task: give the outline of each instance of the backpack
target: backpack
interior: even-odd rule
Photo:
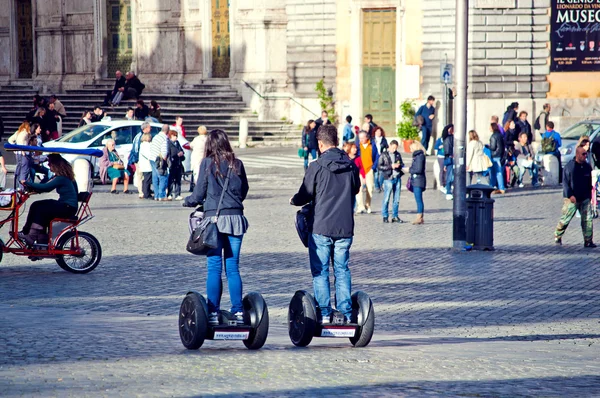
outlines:
[[[540,120],[541,115],[545,112],[541,112],[535,120],[534,125],[535,126],[533,126],[535,130],[539,130],[541,129]]]
[[[542,137],[541,148],[541,152],[546,154],[553,153],[556,151],[557,142],[555,140],[553,135],[547,135]]]

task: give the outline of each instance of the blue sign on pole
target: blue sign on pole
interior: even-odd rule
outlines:
[[[441,82],[445,84],[452,84],[453,66],[452,64],[441,64]]]

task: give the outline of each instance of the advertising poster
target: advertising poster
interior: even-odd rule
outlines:
[[[600,0],[552,0],[551,21],[551,72],[600,71]]]

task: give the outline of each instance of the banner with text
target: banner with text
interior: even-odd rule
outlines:
[[[600,71],[600,0],[552,0],[551,21],[551,71],[556,72]]]

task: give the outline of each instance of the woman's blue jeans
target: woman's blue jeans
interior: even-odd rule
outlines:
[[[210,250],[207,254],[207,289],[208,309],[209,313],[220,311],[220,304],[222,292],[222,271],[224,262],[231,302],[231,313],[243,312],[242,299],[242,282],[239,270],[239,259],[243,235],[238,236],[219,233],[218,247]]]
[[[309,154],[312,158],[312,160],[318,159],[317,158],[317,150],[315,149],[309,149],[307,155],[305,155],[304,162],[304,167],[305,171],[307,169],[309,164],[308,156]]]
[[[413,193],[416,201],[417,207],[417,213],[419,214],[423,214],[424,212],[423,193],[423,189],[419,187],[413,187]]]
[[[491,186],[503,191],[506,189],[505,187],[504,166],[500,157],[492,157],[492,167],[490,175],[490,184]]]
[[[451,164],[446,166],[446,194],[452,194],[452,186],[454,182],[454,175],[453,164]]]

